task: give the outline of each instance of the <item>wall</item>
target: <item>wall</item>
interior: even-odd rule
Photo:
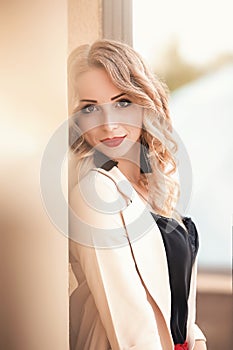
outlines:
[[[68,46],[69,52],[73,50],[76,46],[88,43],[90,43],[102,37],[102,0],[68,0]]]
[[[0,36],[1,45],[0,84],[1,114],[0,127],[1,179],[0,183],[1,247],[1,313],[1,341],[0,348],[6,350],[68,350],[68,302],[67,239],[54,227],[45,211],[41,200],[40,185],[40,163],[44,148],[57,126],[67,118],[66,103],[66,66],[67,44],[67,5],[65,0],[58,1],[52,0],[11,0],[1,1],[0,20],[2,30]]]

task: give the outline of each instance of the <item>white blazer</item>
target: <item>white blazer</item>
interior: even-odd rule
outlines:
[[[70,196],[70,205],[76,217],[70,212],[70,263],[79,285],[70,297],[70,344],[71,350],[170,350],[174,349],[170,328],[171,306],[171,296],[167,260],[164,246],[160,231],[146,204],[142,200],[126,178],[115,165],[109,172],[100,168],[92,169],[73,190]],[[196,285],[196,276],[197,262],[193,266],[188,307],[187,338],[190,350],[194,348],[195,339],[206,339],[195,323]]]

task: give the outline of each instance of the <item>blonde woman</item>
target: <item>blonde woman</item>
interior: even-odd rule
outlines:
[[[130,46],[114,41],[102,40],[89,45],[84,45],[73,51],[69,58],[68,72],[69,84],[70,141],[71,147],[70,170],[70,261],[78,285],[72,294],[70,300],[70,350],[116,350],[120,349],[149,350],[170,350],[175,349],[206,350],[205,336],[195,323],[196,271],[196,257],[198,249],[198,235],[194,224],[190,218],[182,217],[175,209],[179,194],[179,186],[174,175],[177,169],[175,155],[177,146],[173,138],[166,88],[148,69],[140,56]]]

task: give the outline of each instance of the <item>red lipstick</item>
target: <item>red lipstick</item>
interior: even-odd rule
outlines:
[[[120,145],[123,141],[126,136],[127,135],[119,137],[108,138],[101,140],[102,143],[109,147],[116,147]]]

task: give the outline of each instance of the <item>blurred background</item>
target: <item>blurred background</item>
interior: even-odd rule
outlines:
[[[152,68],[168,85],[171,91],[170,104],[174,125],[188,152],[192,166],[192,195],[188,206],[184,208],[185,214],[193,217],[198,228],[201,242],[199,260],[197,320],[208,339],[208,350],[232,349],[231,246],[232,206],[230,198],[232,191],[232,141],[230,135],[232,129],[233,73],[232,62],[233,48],[231,36],[231,3],[226,0],[183,1],[131,0],[35,0],[0,0],[1,76],[0,84],[1,114],[0,126],[1,178],[1,265],[2,272],[1,293],[1,350],[68,350],[68,258],[67,239],[54,227],[44,209],[40,191],[40,166],[45,146],[56,129],[67,117],[66,60],[70,51],[78,45],[104,37],[124,41],[134,46],[148,62]]]
[[[146,59],[156,74],[168,85],[170,92],[170,107],[174,128],[181,138],[189,156],[192,168],[192,193],[188,205],[183,208],[183,213],[193,218],[199,231],[200,241],[197,306],[197,321],[207,337],[209,350],[232,349],[233,340],[232,285],[232,212],[233,144],[232,139],[233,117],[233,43],[229,33],[233,30],[231,17],[232,5],[229,0],[202,0],[188,1],[182,0],[146,1],[133,0],[133,45]]]

